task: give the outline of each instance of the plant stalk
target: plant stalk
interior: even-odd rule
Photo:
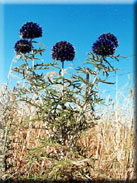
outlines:
[[[33,53],[34,55],[32,43],[32,39],[30,40],[31,44],[32,54],[32,69],[34,72],[35,59]]]
[[[62,67],[61,76],[63,77],[62,84],[62,97],[64,93],[64,61],[62,61]]]

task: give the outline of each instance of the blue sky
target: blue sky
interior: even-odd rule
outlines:
[[[87,58],[86,53],[90,52],[93,44],[102,33],[110,32],[114,34],[118,38],[119,42],[119,46],[115,54],[115,55],[119,54],[123,56],[129,56],[129,59],[123,59],[119,62],[113,62],[113,65],[123,70],[118,72],[118,82],[117,87],[120,88],[127,82],[127,73],[131,72],[132,80],[131,84],[133,84],[134,58],[135,55],[134,50],[134,4],[97,4],[92,4],[3,4],[4,11],[3,15],[4,19],[3,33],[4,41],[4,52],[0,54],[5,57],[1,60],[2,64],[0,69],[1,77],[0,83],[5,82],[8,74],[11,62],[15,55],[14,49],[13,48],[15,43],[20,39],[19,34],[19,30],[23,24],[29,21],[33,21],[38,23],[42,27],[43,31],[43,37],[36,40],[47,46],[47,50],[44,57],[46,63],[52,61],[51,56],[51,49],[54,44],[59,41],[65,40],[73,44],[76,50],[76,56],[73,62],[73,68],[77,68],[77,66],[81,66],[81,64]],[[110,86],[104,85],[101,90],[106,90],[110,94],[114,95],[116,85]],[[110,79],[115,82],[115,75],[113,74]],[[69,66],[70,62],[65,62],[65,67]]]

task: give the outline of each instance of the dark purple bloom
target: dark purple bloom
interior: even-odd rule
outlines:
[[[17,41],[14,47],[16,53],[18,54],[19,53],[23,53],[24,54],[30,52],[32,50],[32,46],[30,41],[21,39],[22,40]]]
[[[30,39],[37,38],[42,36],[42,28],[36,23],[30,22],[25,23],[22,27],[21,26],[20,33],[21,37],[25,39],[26,37],[26,39]]]
[[[95,54],[97,55],[104,56],[102,57],[106,56],[113,55],[115,51],[116,48],[113,42],[107,39],[101,38],[103,39],[98,39],[93,45],[92,49]]]
[[[58,42],[53,46],[51,54],[52,54],[52,57],[53,59],[62,61],[62,62],[66,60],[67,61],[72,61],[74,59],[75,55],[75,50],[73,46],[73,45],[68,42],[64,41],[59,41],[61,42]]]
[[[118,45],[118,41],[116,37],[117,36],[112,35],[114,34],[109,33],[105,33],[101,35],[98,39],[103,39],[101,38],[107,39],[112,41],[116,47],[117,49]]]

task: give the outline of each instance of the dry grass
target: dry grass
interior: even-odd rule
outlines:
[[[77,176],[94,179],[120,179],[129,180],[135,178],[135,168],[134,156],[135,142],[133,134],[133,105],[131,106],[133,98],[130,94],[122,103],[115,107],[112,103],[105,108],[102,112],[102,118],[98,122],[96,126],[82,134],[78,142],[79,146],[83,149],[83,153],[85,156],[85,160],[80,160],[79,157],[71,158],[74,160],[70,162],[67,153],[64,158],[66,158],[66,164],[62,164],[63,169],[62,171],[66,172],[67,177],[71,176],[72,172],[77,172]],[[44,178],[44,172],[53,172],[53,164],[57,161],[50,159],[52,158],[47,159],[44,153],[49,154],[54,154],[60,152],[60,147],[55,145],[46,144],[42,147],[41,139],[44,139],[45,135],[48,133],[44,126],[43,121],[36,121],[35,123],[31,123],[25,128],[23,124],[24,120],[27,116],[30,120],[33,114],[35,117],[35,108],[32,112],[32,107],[28,105],[24,104],[18,105],[15,97],[13,96],[11,91],[8,91],[8,97],[9,98],[5,99],[3,94],[7,92],[5,88],[1,92],[1,100],[3,108],[6,111],[1,118],[8,132],[4,134],[7,135],[7,139],[5,138],[9,145],[7,146],[6,153],[7,170],[3,174],[3,180],[7,177],[16,178],[19,176],[22,177],[30,178],[31,176],[35,178],[40,177]],[[78,172],[82,166],[86,166],[83,169],[84,175],[80,174],[78,176]],[[34,152],[28,150],[37,147]],[[37,149],[41,146],[40,153]],[[11,164],[13,167],[8,166]],[[117,119],[115,118],[117,113]],[[67,167],[69,163],[70,167]],[[68,168],[73,167],[70,169]]]

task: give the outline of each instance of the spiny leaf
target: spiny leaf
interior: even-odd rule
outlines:
[[[106,84],[115,84],[115,82],[107,82],[104,80],[102,80],[98,78],[98,81]]]

